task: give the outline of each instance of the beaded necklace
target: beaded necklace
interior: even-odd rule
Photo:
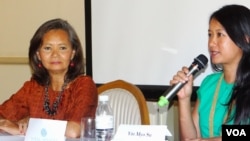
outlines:
[[[53,108],[50,108],[49,95],[48,90],[49,84],[47,84],[45,88],[44,103],[43,108],[44,106],[44,111],[50,116],[54,116],[57,112],[59,104],[61,101],[63,93],[67,84],[65,81],[62,87],[62,90],[61,90],[56,98],[56,99],[53,104],[52,107]]]

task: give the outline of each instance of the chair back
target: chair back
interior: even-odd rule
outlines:
[[[113,111],[115,123],[115,134],[117,129],[120,124],[141,125],[148,125],[150,124],[149,115],[147,104],[143,94],[139,88],[137,86],[123,80],[116,80],[104,84],[98,87],[98,95],[108,95],[109,97],[109,103]]]

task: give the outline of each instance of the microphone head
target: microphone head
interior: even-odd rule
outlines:
[[[206,66],[208,62],[208,60],[206,56],[202,54],[199,55],[199,56],[195,58],[193,64],[197,64],[198,65],[198,69],[200,70],[206,67]]]

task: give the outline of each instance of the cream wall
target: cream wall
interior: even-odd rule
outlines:
[[[15,65],[1,64],[0,67],[0,103],[1,103],[5,100],[9,98],[9,96],[16,92],[19,88],[23,85],[24,81],[28,80],[30,76],[29,69],[28,65],[24,64],[25,65]]]
[[[83,46],[85,46],[85,33],[84,4],[84,0],[18,0],[0,0],[0,15],[1,19],[0,26],[0,103],[1,103],[22,86],[24,81],[28,80],[30,77],[30,70],[27,64],[27,58],[29,42],[35,31],[42,23],[48,20],[55,18],[62,18],[70,22],[75,29],[78,34]]]

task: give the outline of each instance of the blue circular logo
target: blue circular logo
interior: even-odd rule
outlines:
[[[42,137],[45,137],[47,134],[47,132],[45,128],[43,128],[42,127],[41,132]]]

